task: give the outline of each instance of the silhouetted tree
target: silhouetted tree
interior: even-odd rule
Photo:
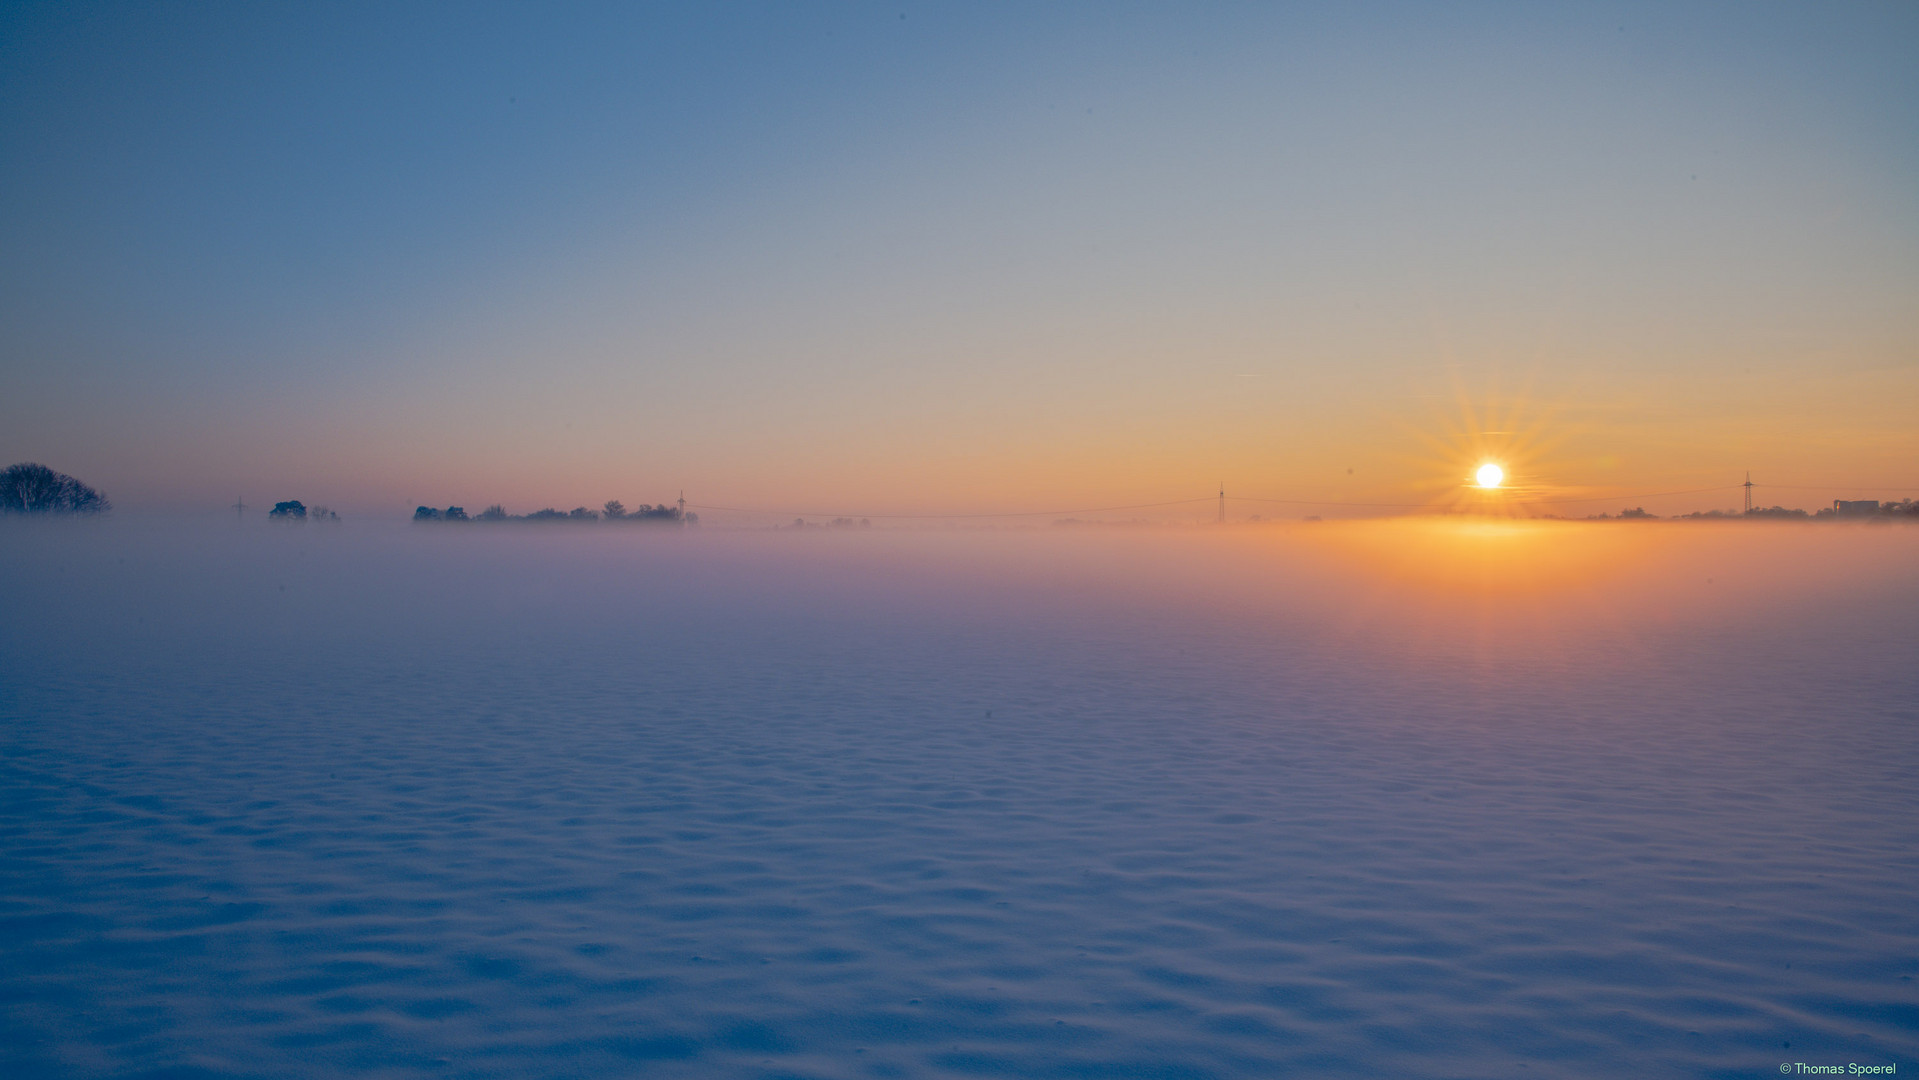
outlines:
[[[500,503],[489,506],[474,519],[482,521],[549,521],[592,522],[605,521],[682,523],[694,520],[694,514],[683,514],[676,506],[665,504],[657,505],[643,504],[629,510],[622,501],[616,499],[607,501],[598,512],[583,506],[564,512],[548,507],[523,515],[510,515]],[[440,513],[440,520],[468,520],[461,508],[451,507]],[[420,520],[416,510],[416,520]]]
[[[76,479],[36,463],[18,463],[0,472],[0,512],[37,513],[97,513],[111,509],[107,499],[98,492]]]
[[[412,520],[416,522],[428,522],[441,520],[441,513],[434,508],[422,505],[417,507]]]
[[[303,503],[297,500],[277,502],[267,517],[284,521],[293,520],[304,521],[307,517],[307,510]]]

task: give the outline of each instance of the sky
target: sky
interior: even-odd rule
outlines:
[[[1661,513],[1736,505],[1748,469],[1765,504],[1919,494],[1919,6],[1895,4],[768,5],[5,5],[0,25],[0,459],[40,461],[94,484],[125,510],[300,499],[363,514],[406,513],[416,504],[564,508],[618,499],[822,514],[990,513],[1202,499],[1225,483],[1239,514],[1362,514],[1446,503],[1481,459],[1501,460],[1532,507],[1584,514],[1629,498]]]

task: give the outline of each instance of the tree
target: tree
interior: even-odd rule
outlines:
[[[297,500],[277,502],[267,516],[271,519],[304,521],[307,516],[307,510],[303,503]]]
[[[479,520],[488,521],[506,520],[509,516],[502,504],[492,504],[483,510],[479,516]]]
[[[0,473],[0,512],[37,513],[97,513],[111,509],[109,501],[97,491],[76,479],[36,463],[18,463]]]
[[[606,521],[617,521],[626,516],[626,504],[617,499],[607,499],[606,504]]]
[[[417,507],[412,520],[416,522],[427,522],[441,520],[441,513],[433,507],[422,505]]]

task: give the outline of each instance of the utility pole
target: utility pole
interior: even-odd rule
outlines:
[[[1219,490],[1218,503],[1218,512],[1217,521],[1220,525],[1225,523],[1225,495],[1223,481],[1221,481]]]
[[[1750,478],[1750,470],[1746,474],[1746,479],[1743,485],[1744,491],[1744,512],[1749,515],[1753,511],[1752,498],[1752,489],[1754,485]]]
[[[236,510],[236,520],[243,520],[243,516],[246,505],[244,502],[244,496],[242,495],[237,500],[232,508]]]
[[[682,488],[678,501],[678,507],[681,520],[683,521],[685,517],[685,510],[686,502]]]

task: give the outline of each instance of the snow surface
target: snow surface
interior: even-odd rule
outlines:
[[[1213,529],[760,533],[644,529],[174,523],[0,521],[7,578],[0,641],[0,1076],[749,1077],[1768,1076],[1786,1062],[1919,1064],[1919,528],[1724,524],[1383,522]]]

